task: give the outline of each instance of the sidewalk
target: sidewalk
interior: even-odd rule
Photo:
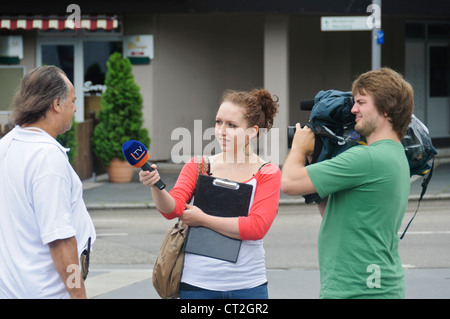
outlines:
[[[160,299],[152,284],[151,276],[152,274],[152,269],[136,270],[124,269],[110,270],[106,271],[93,269],[89,274],[88,280],[86,282],[86,288],[89,299]],[[267,269],[267,276],[269,284],[269,299],[318,299],[320,288],[320,279],[319,270],[289,269]],[[406,299],[448,299],[450,296],[450,286],[443,284],[448,277],[449,273],[449,269],[404,269],[405,273]]]
[[[109,183],[106,175],[96,176],[98,177],[83,181],[84,195],[85,202],[89,210],[102,209],[155,208],[149,188],[141,184],[138,179],[139,170],[136,168],[132,182],[123,184]],[[435,160],[435,166],[432,178],[429,184],[423,200],[442,199],[450,199],[450,149],[441,149]],[[181,164],[157,163],[159,173],[167,186],[166,189],[171,190],[175,184],[182,166]],[[424,177],[417,176],[413,176],[411,182],[410,201],[418,200],[422,189],[421,184]],[[304,198],[301,196],[290,196],[280,192],[280,205],[304,204]]]

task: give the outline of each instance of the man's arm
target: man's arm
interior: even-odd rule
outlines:
[[[285,193],[291,195],[303,195],[317,192],[309,176],[305,166],[306,157],[312,154],[314,150],[314,145],[315,137],[313,132],[306,126],[302,129],[298,123],[296,125],[296,132],[293,140],[292,147],[282,167],[281,186],[281,190]]]
[[[49,244],[50,252],[56,269],[58,273],[65,285],[72,299],[86,299],[86,294],[84,284],[79,267],[76,237],[69,237],[71,238],[56,240],[50,243]]]
[[[318,204],[318,209],[320,214],[323,218],[324,215],[324,211],[325,212],[328,199],[328,197],[326,197]]]

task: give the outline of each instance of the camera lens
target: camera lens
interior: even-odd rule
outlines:
[[[288,126],[287,130],[288,144],[288,148],[291,148],[292,146],[293,139],[295,134],[296,128],[295,126]]]

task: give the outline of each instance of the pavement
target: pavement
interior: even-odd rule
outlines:
[[[88,299],[160,299],[152,284],[152,269],[104,269],[98,270],[94,269],[89,271],[89,275],[85,283]],[[267,269],[268,289],[269,299],[281,299],[285,300],[294,299],[318,299],[320,288],[320,277],[319,270],[291,269]],[[427,269],[404,269],[405,275],[405,299],[450,299],[450,285],[446,284],[450,281],[449,273],[449,269],[441,269],[437,268]]]
[[[88,210],[99,209],[117,209],[140,208],[155,208],[149,188],[140,183],[138,175],[140,169],[135,169],[131,183],[110,183],[106,174],[94,177],[90,179],[83,181],[84,199]],[[450,148],[448,149],[440,149],[435,159],[435,166],[432,178],[429,184],[423,200],[442,199],[450,199]],[[165,189],[169,190],[173,188],[183,164],[161,163],[156,163],[161,177],[167,185]],[[418,200],[422,189],[421,185],[423,180],[422,176],[412,176],[411,183],[410,200]],[[305,204],[303,196],[290,196],[285,194],[280,191],[280,205],[293,204]]]
[[[109,268],[91,269],[86,284],[86,290],[89,298],[94,299],[160,299],[151,283],[152,269],[143,269],[141,265],[122,267],[116,265]],[[85,203],[90,211],[96,210],[113,209],[154,208],[150,190],[139,182],[138,177],[139,170],[135,169],[132,182],[123,184],[110,183],[106,175],[99,176],[83,181]],[[267,275],[269,283],[269,299],[318,299],[320,286],[319,270],[293,269],[267,269]],[[450,299],[450,285],[441,284],[450,280],[450,269],[411,269],[405,268],[406,299]],[[423,201],[445,199],[450,199],[450,149],[442,149],[436,158],[434,172]],[[174,186],[182,165],[167,163],[157,163],[160,175],[167,185],[168,191]],[[410,201],[417,201],[420,195],[423,177],[413,175],[411,183]],[[305,205],[303,197],[288,196],[280,191],[280,205]]]

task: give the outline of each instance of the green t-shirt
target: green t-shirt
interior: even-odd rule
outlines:
[[[402,145],[392,140],[379,140],[369,146],[356,146],[351,148],[330,160],[307,166],[307,171],[319,195],[323,198],[329,196],[327,205],[320,229],[318,243],[321,284],[320,298],[405,298],[404,275],[398,251],[399,238],[398,233],[406,209],[410,188],[409,166]]]

